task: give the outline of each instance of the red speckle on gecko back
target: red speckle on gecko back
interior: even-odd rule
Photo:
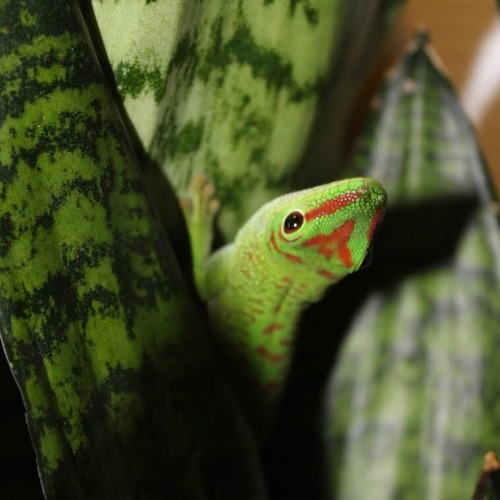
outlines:
[[[274,354],[270,352],[263,346],[258,346],[256,350],[256,353],[260,356],[266,359],[272,363],[278,363],[282,361],[285,357],[284,355]]]
[[[265,303],[265,301],[263,299],[255,297],[248,299],[250,300],[254,303],[258,305],[264,305]]]
[[[279,323],[270,323],[270,324],[266,326],[263,330],[263,333],[266,334],[270,334],[283,328],[283,324]]]
[[[280,283],[272,282],[274,283],[272,283],[275,288],[279,290],[284,290],[288,288],[288,286]]]
[[[338,281],[339,279],[338,277],[329,271],[325,269],[319,269],[317,272],[319,275],[324,277],[329,280],[334,281]]]

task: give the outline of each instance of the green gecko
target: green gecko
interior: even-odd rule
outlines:
[[[210,255],[213,219],[220,205],[214,197],[214,188],[204,175],[194,175],[190,187],[190,196],[180,201],[187,223],[192,252],[194,280],[200,296],[206,301],[218,351],[241,408],[259,440],[265,436],[272,422],[290,362],[294,335],[301,313],[308,304],[320,300],[326,289],[347,275],[359,269],[371,247],[374,236],[385,211],[386,193],[377,180],[365,178],[343,180],[281,196],[266,204],[253,215],[239,231],[233,241]]]

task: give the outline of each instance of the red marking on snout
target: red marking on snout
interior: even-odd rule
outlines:
[[[328,260],[337,255],[345,267],[351,267],[353,264],[351,252],[347,245],[355,226],[355,221],[351,220],[347,220],[344,224],[329,234],[319,234],[307,240],[303,243],[303,247],[310,247],[317,246],[318,253],[324,256]]]
[[[383,209],[378,209],[375,213],[371,220],[368,232],[368,236],[370,243],[373,239],[376,231],[381,221],[384,211]]]
[[[305,219],[308,221],[312,220],[318,217],[334,214],[337,210],[341,209],[347,206],[361,197],[363,195],[360,193],[347,193],[329,200],[315,208],[305,213]]]

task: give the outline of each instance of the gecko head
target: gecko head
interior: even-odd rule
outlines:
[[[384,214],[387,196],[379,182],[373,179],[360,178],[335,182],[282,197],[276,202],[269,240],[269,244],[276,257],[294,268],[303,275],[319,276],[331,281],[336,281],[360,268],[371,247],[375,234]]]

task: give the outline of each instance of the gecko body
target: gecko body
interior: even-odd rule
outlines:
[[[227,374],[242,408],[257,436],[264,436],[272,421],[290,362],[294,335],[301,313],[307,305],[320,299],[328,288],[347,275],[359,269],[371,247],[373,239],[384,213],[387,195],[377,180],[362,178],[339,181],[282,196],[266,204],[254,214],[238,232],[233,242],[209,255],[213,217],[218,207],[212,187],[204,177],[196,176],[191,185],[190,200],[183,204],[191,240],[195,281],[201,297],[206,301],[218,348]]]

